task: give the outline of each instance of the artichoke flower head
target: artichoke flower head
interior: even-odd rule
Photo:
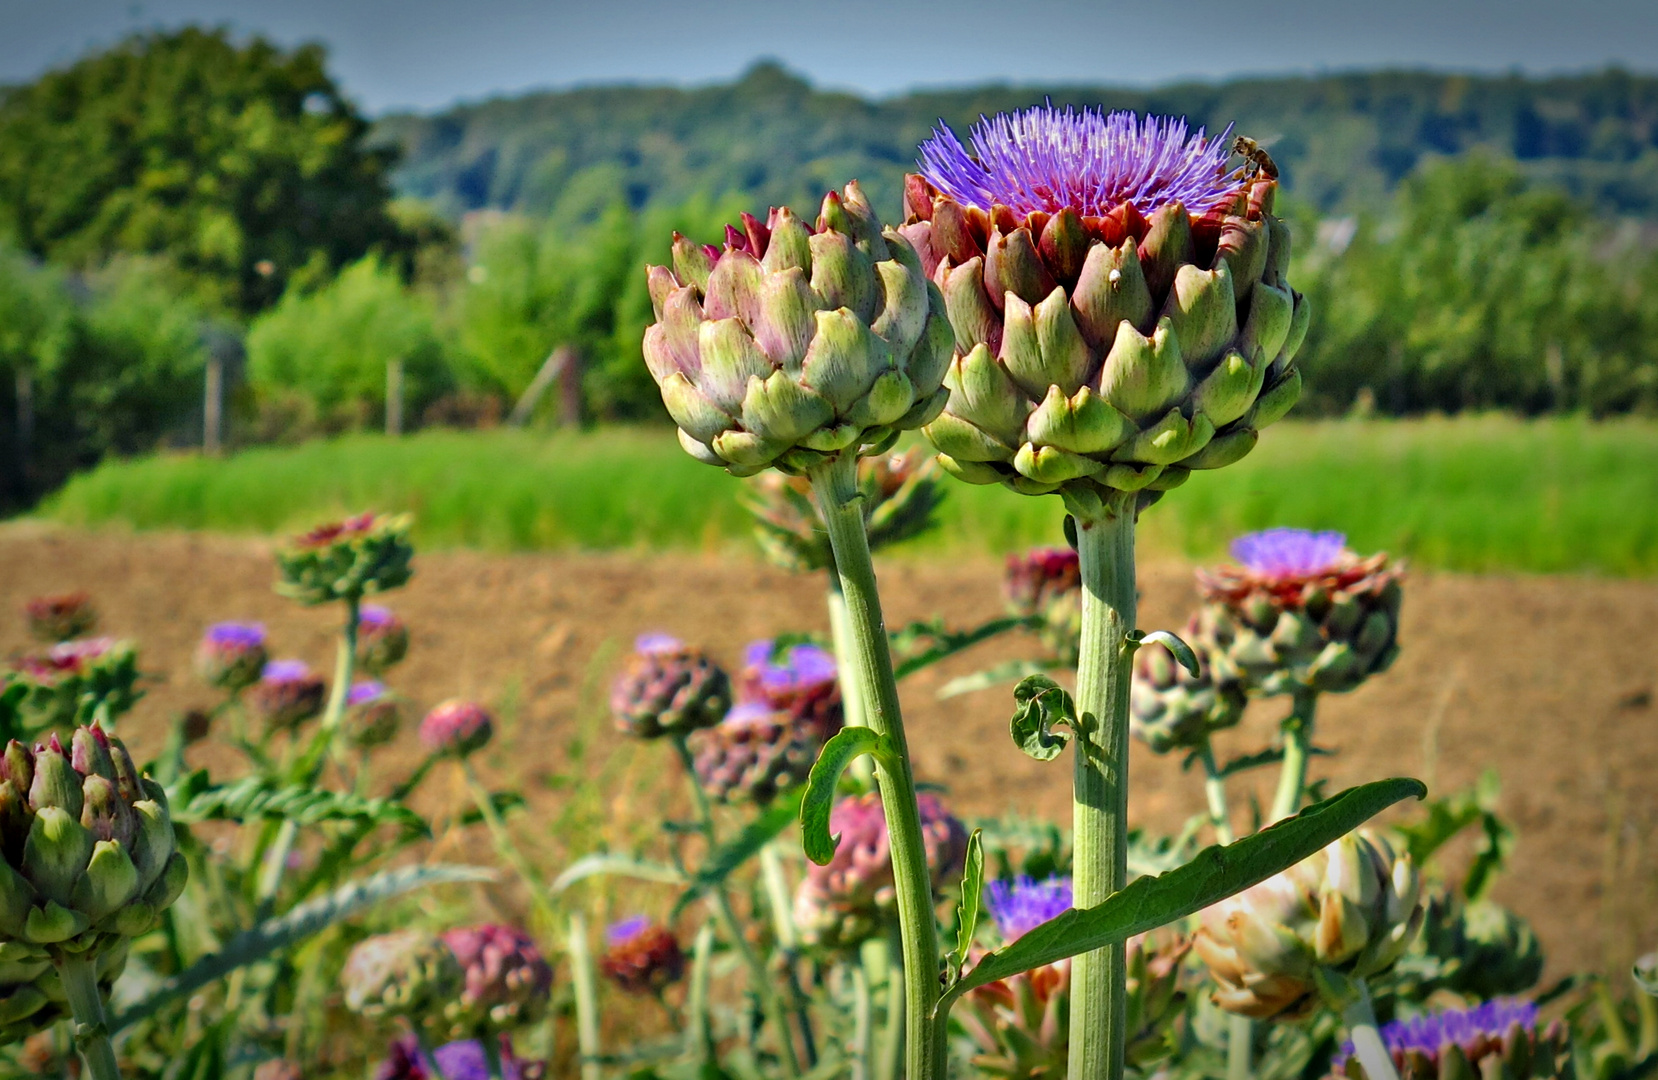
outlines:
[[[1290,256],[1289,231],[1272,213],[1277,182],[1268,174],[1230,169],[1230,128],[1214,139],[1176,119],[1047,107],[982,119],[972,130],[972,151],[942,124],[920,150],[919,172],[905,181],[906,224],[901,228],[944,296],[957,344],[945,382],[951,396],[944,412],[924,428],[946,470],[971,483],[1003,484],[1026,494],[1059,493],[1080,517],[1095,519],[1133,494],[1142,507],[1185,480],[1191,470],[1229,465],[1252,450],[1260,428],[1282,416],[1298,398],[1301,379],[1292,362],[1306,331],[1310,308],[1284,279]]]

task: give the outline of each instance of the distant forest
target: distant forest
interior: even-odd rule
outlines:
[[[1396,184],[1425,160],[1483,148],[1518,161],[1530,180],[1559,185],[1597,214],[1658,217],[1658,78],[1617,70],[1559,78],[1483,77],[1402,71],[1179,84],[1152,89],[994,85],[873,100],[819,89],[774,63],[759,63],[734,83],[689,89],[654,86],[603,86],[490,100],[429,115],[394,115],[379,120],[373,137],[402,151],[394,180],[401,192],[431,200],[447,214],[486,208],[517,211],[569,224],[592,220],[622,195],[634,210],[737,195],[746,203],[809,205],[851,176],[863,180],[887,214],[897,214],[900,177],[913,163],[915,147],[941,118],[963,133],[977,116],[1042,102],[1177,114],[1217,132],[1228,124],[1268,147],[1283,172],[1287,189],[1321,215],[1381,211]]]

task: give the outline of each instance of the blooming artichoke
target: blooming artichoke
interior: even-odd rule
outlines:
[[[420,740],[430,751],[458,758],[468,757],[488,743],[493,736],[493,720],[489,712],[478,703],[452,698],[436,706],[423,718],[418,732]]]
[[[421,930],[409,929],[373,936],[358,943],[348,955],[340,977],[345,1003],[350,1010],[372,1020],[404,1018],[418,1024],[436,1017],[460,994],[463,984],[462,964],[441,937]]]
[[[1220,678],[1240,680],[1248,690],[1269,695],[1291,693],[1300,688],[1337,693],[1354,689],[1370,676],[1386,670],[1396,657],[1403,571],[1382,552],[1363,559],[1346,549],[1343,534],[1292,529],[1273,529],[1240,537],[1231,548],[1240,565],[1198,571],[1197,582],[1204,603],[1191,644],[1210,658]]]
[[[476,1039],[457,1040],[436,1047],[427,1058],[414,1034],[405,1034],[394,1040],[388,1048],[388,1053],[374,1073],[374,1080],[434,1080],[440,1071],[445,1080],[491,1080],[489,1061],[482,1043]],[[546,1074],[545,1063],[517,1058],[509,1036],[503,1033],[498,1036],[501,1080],[541,1080]]]
[[[292,731],[320,714],[325,704],[327,687],[323,679],[313,673],[305,662],[298,660],[277,660],[266,663],[259,679],[248,691],[247,700],[252,710],[262,721],[267,732]]]
[[[210,626],[204,633],[195,653],[195,666],[199,675],[208,685],[234,693],[245,689],[260,679],[268,660],[266,630],[260,623],[222,622]]]
[[[1011,613],[1023,617],[1041,619],[1039,636],[1057,661],[1074,667],[1080,649],[1082,588],[1078,552],[1068,547],[1036,547],[1022,554],[1016,553],[1007,556],[1004,574],[1004,593]]]
[[[89,595],[84,590],[70,593],[46,595],[31,598],[25,602],[24,611],[31,635],[38,641],[49,644],[68,641],[91,633],[97,622],[97,612]]]
[[[461,993],[443,1006],[442,1017],[451,1037],[483,1037],[532,1022],[543,1013],[550,995],[553,972],[532,939],[519,930],[499,924],[484,924],[449,930],[441,936],[461,966],[464,982]]]
[[[1235,726],[1241,718],[1247,701],[1242,687],[1236,680],[1218,679],[1206,650],[1195,650],[1200,672],[1195,677],[1180,664],[1166,647],[1155,642],[1143,645],[1136,652],[1130,700],[1130,730],[1156,753],[1164,753],[1176,748],[1193,749],[1203,744],[1212,732]],[[1198,619],[1195,615],[1186,628],[1187,640],[1196,640]]]
[[[1203,911],[1194,947],[1216,981],[1215,1002],[1228,1011],[1260,1019],[1299,1016],[1316,1003],[1317,973],[1322,968],[1339,975],[1364,978],[1387,970],[1410,945],[1423,921],[1418,874],[1408,854],[1396,853],[1384,838],[1365,831],[1346,835],[1299,864]]]
[[[942,496],[938,466],[919,446],[904,452],[871,456],[858,461],[857,482],[871,551],[918,536],[935,525],[934,512]],[[774,472],[762,472],[750,481],[745,503],[755,520],[755,537],[769,559],[786,570],[805,571],[829,568],[833,561],[825,525],[806,481]]]
[[[814,228],[785,208],[773,209],[766,224],[745,214],[743,231],[728,227],[723,250],[674,236],[673,269],[650,267],[649,288],[657,321],[644,335],[644,359],[680,432],[680,443],[694,458],[748,476],[774,464],[798,473],[845,449],[888,445],[898,432],[919,427],[938,413],[947,395],[940,389],[953,340],[940,293],[926,278],[918,254],[896,230],[883,229],[855,181],[825,197]]]
[[[348,693],[345,711],[341,719],[340,735],[348,745],[360,750],[366,750],[383,745],[395,737],[401,725],[401,711],[397,700],[381,682],[368,680],[356,682]]]
[[[352,600],[401,586],[410,578],[413,549],[409,539],[411,520],[407,515],[391,516],[366,513],[342,521],[324,524],[291,539],[276,555],[279,573],[277,591],[311,606],[337,600]]]
[[[921,148],[920,173],[905,180],[906,236],[944,297],[957,344],[945,382],[951,401],[925,429],[947,470],[972,483],[1001,483],[1028,494],[1060,492],[1074,512],[1096,519],[1118,493],[1141,492],[1141,506],[1184,481],[1190,470],[1229,465],[1253,449],[1260,428],[1282,416],[1297,400],[1302,379],[1292,363],[1308,327],[1309,305],[1285,281],[1290,252],[1289,230],[1273,213],[1276,181],[1229,170],[1230,132],[1211,140],[1179,120],[1044,107],[982,120],[972,131],[972,153],[944,126]]]
[[[666,634],[646,634],[637,640],[635,650],[611,689],[611,711],[618,731],[647,740],[667,735],[685,735],[691,731],[717,724],[731,706],[730,680],[725,671],[701,652]]]
[[[1540,1029],[1537,1006],[1526,1001],[1493,1001],[1472,1009],[1446,1011],[1388,1023],[1379,1032],[1401,1080],[1477,1080],[1482,1077],[1499,1077],[1503,1080],[1553,1080],[1573,1075],[1567,1027],[1559,1019]],[[1332,1060],[1332,1075],[1357,1080],[1382,1080],[1368,1076],[1347,1043]]]
[[[819,741],[825,741],[843,726],[843,708],[836,660],[832,654],[818,646],[806,643],[779,648],[772,639],[749,643],[744,652],[744,665],[738,677],[738,701],[745,703],[757,703],[788,714],[792,722],[807,727]]]
[[[132,644],[107,637],[64,641],[43,652],[24,656],[13,671],[13,679],[24,687],[17,709],[27,731],[36,732],[54,728],[62,729],[95,722],[108,723],[131,709],[144,693],[136,688],[139,675],[137,656]]]
[[[600,971],[624,992],[636,995],[657,994],[683,976],[685,957],[672,931],[641,916],[635,916],[611,925],[606,932],[606,950],[599,960]]]
[[[827,865],[810,864],[795,896],[795,920],[807,944],[833,950],[851,949],[882,931],[888,920],[896,917],[896,898],[886,825],[878,793],[870,793],[841,799],[830,813],[830,833],[840,838],[833,858]],[[967,847],[967,830],[932,793],[921,793],[918,801],[926,860],[935,889],[959,873]]]
[[[166,797],[160,785],[140,774],[123,744],[95,725],[76,729],[67,752],[56,734],[32,750],[13,740],[0,757],[0,846],[4,856],[0,871],[0,955],[13,976],[25,967],[68,955],[95,956],[124,947],[125,940],[148,931],[182,891],[189,873],[184,857],[177,852]]]
[[[389,609],[381,605],[365,604],[360,608],[357,638],[356,664],[369,674],[380,675],[403,659],[406,655],[409,643],[408,630],[402,619]]]

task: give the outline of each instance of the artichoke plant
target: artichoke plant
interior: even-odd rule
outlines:
[[[751,642],[744,651],[744,663],[737,680],[739,702],[761,704],[787,715],[792,723],[807,729],[817,739],[825,741],[843,726],[843,707],[836,660],[830,653],[812,644],[797,644],[780,649],[771,639]]]
[[[24,612],[31,636],[36,640],[49,645],[67,641],[90,634],[96,626],[98,617],[90,596],[84,590],[69,593],[45,595],[31,598],[25,602]]]
[[[1214,1001],[1227,1011],[1257,1019],[1297,1017],[1314,1008],[1322,987],[1343,978],[1361,980],[1387,970],[1409,947],[1424,921],[1418,874],[1408,854],[1396,853],[1386,839],[1368,832],[1351,833],[1288,870],[1204,910],[1194,946],[1216,983]]]
[[[498,924],[482,924],[446,931],[441,937],[459,963],[464,981],[459,994],[442,1005],[441,1020],[451,1038],[470,1037],[486,1038],[536,1020],[546,1010],[554,972],[532,939],[518,929]]]
[[[347,1008],[371,1020],[405,1019],[418,1025],[439,1014],[456,999],[463,987],[462,964],[441,937],[421,930],[408,929],[370,937],[356,944],[348,955],[339,979]]]
[[[810,726],[794,722],[789,715],[761,703],[737,704],[720,723],[692,734],[689,743],[698,780],[711,796],[722,802],[767,805],[780,794],[805,782],[824,742]]]
[[[1533,988],[1542,976],[1545,958],[1541,943],[1527,920],[1489,899],[1463,900],[1448,889],[1439,888],[1426,900],[1423,930],[1410,955],[1411,966],[1425,968],[1422,990],[1448,990],[1468,1000],[1480,1001],[1517,995]]]
[[[610,700],[612,714],[618,731],[640,738],[651,739],[666,736],[680,736],[718,723],[731,705],[730,681],[727,673],[704,654],[665,634],[645,634],[637,640],[635,650],[613,685]]]
[[[640,915],[620,921],[606,929],[606,949],[599,960],[599,968],[610,981],[626,993],[636,995],[655,995],[683,977],[685,958],[676,938],[670,930]]]
[[[399,702],[381,682],[365,679],[354,684],[348,694],[340,728],[340,735],[347,745],[359,750],[369,750],[390,742],[398,733],[402,720]]]
[[[1231,547],[1238,564],[1198,571],[1197,582],[1204,603],[1191,643],[1210,658],[1223,678],[1237,678],[1251,691],[1271,695],[1304,691],[1337,692],[1352,690],[1370,676],[1386,670],[1396,656],[1403,572],[1384,552],[1363,558],[1346,549],[1343,534],[1292,529],[1273,529],[1240,537]]]
[[[703,246],[675,234],[672,267],[650,267],[649,288],[656,319],[643,338],[645,361],[679,430],[681,445],[696,459],[748,476],[774,465],[799,474],[847,448],[886,447],[898,432],[919,427],[938,414],[947,396],[941,385],[953,341],[941,294],[926,280],[920,256],[898,232],[882,227],[857,183],[825,196],[815,225],[809,225],[787,208],[774,209],[765,223],[745,214],[743,230],[728,227],[724,247]]]
[[[484,707],[474,702],[458,699],[451,699],[437,705],[423,718],[418,731],[420,740],[431,752],[461,759],[465,759],[488,743],[493,735],[493,717]]]
[[[1380,1029],[1381,1040],[1401,1080],[1475,1080],[1500,1077],[1504,1080],[1556,1080],[1574,1075],[1566,1026],[1559,1019],[1541,1027],[1536,1005],[1525,1001],[1493,1001],[1472,1009],[1444,1011],[1389,1023]],[[1332,1062],[1332,1075],[1353,1080],[1383,1080],[1364,1069],[1351,1043],[1339,1050]]]
[[[277,591],[312,606],[338,600],[355,602],[368,594],[386,591],[404,585],[410,577],[413,548],[409,538],[411,522],[407,515],[390,516],[368,513],[320,526],[293,538],[276,553],[279,575]]]
[[[136,687],[139,677],[137,654],[131,643],[105,637],[61,641],[44,652],[23,656],[11,677],[25,688],[17,708],[27,731],[36,732],[93,723],[108,724],[132,708],[144,693]]]
[[[871,551],[921,535],[936,523],[934,512],[942,496],[938,466],[919,446],[905,451],[867,457],[857,463],[857,489],[863,497],[862,508]],[[755,520],[755,537],[766,556],[779,567],[799,572],[832,568],[833,560],[826,528],[807,481],[769,470],[751,478],[744,502]]]
[[[210,626],[204,633],[195,651],[195,666],[198,674],[209,686],[237,694],[257,682],[263,673],[268,659],[266,630],[261,623],[222,622]]]
[[[247,701],[253,713],[259,717],[268,733],[293,731],[322,712],[327,695],[327,685],[321,677],[314,674],[304,661],[290,659],[270,661],[264,667],[259,679],[247,691]]]
[[[1238,681],[1218,678],[1207,650],[1195,650],[1200,672],[1194,676],[1177,662],[1173,654],[1160,643],[1143,644],[1136,653],[1130,703],[1131,732],[1157,754],[1176,749],[1196,749],[1205,744],[1213,732],[1236,726],[1243,714],[1247,697]],[[1187,641],[1195,640],[1198,621],[1195,615],[1186,628]]]
[[[371,675],[381,675],[405,657],[409,643],[408,629],[402,619],[389,609],[381,605],[365,604],[360,608],[357,635],[356,664]]]

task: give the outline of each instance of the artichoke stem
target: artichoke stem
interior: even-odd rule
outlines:
[[[1392,1058],[1381,1038],[1374,1015],[1367,986],[1362,979],[1356,980],[1358,993],[1342,1009],[1343,1022],[1354,1048],[1354,1055],[1358,1060],[1367,1080],[1400,1080]]]
[[[75,1023],[75,1043],[85,1063],[91,1080],[120,1080],[120,1073],[107,1025],[102,997],[97,984],[93,960],[83,956],[67,956],[57,962],[57,968]]]
[[[1294,693],[1292,711],[1281,724],[1284,746],[1284,756],[1271,812],[1270,824],[1291,816],[1298,812],[1306,784],[1307,769],[1314,729],[1317,691],[1302,689]]]
[[[778,945],[785,957],[790,997],[808,1069],[816,1066],[817,1060],[815,1034],[811,1024],[807,1000],[799,982],[794,963],[799,947],[799,937],[791,912],[791,891],[777,847],[775,840],[762,846],[758,857]]]
[[[435,1080],[448,1080],[437,1057],[423,1026],[414,1022],[410,1026],[413,1033],[417,1048],[422,1058],[428,1065]]]
[[[825,520],[847,610],[850,644],[848,665],[854,669],[864,723],[882,737],[885,751],[877,760],[875,769],[888,831],[904,960],[904,987],[907,1032],[905,1080],[940,1080],[944,1072],[942,1025],[935,1020],[940,964],[931,881],[927,866],[918,803],[886,631],[869,548],[853,453],[844,451],[809,471],[813,492]]]
[[[901,1080],[905,1041],[905,1025],[902,958],[902,947],[898,937],[896,925],[892,925],[886,939],[878,943],[883,963],[886,992],[885,1006],[886,1010],[880,1057],[876,1063],[876,1080]]]
[[[533,905],[550,927],[556,926],[556,912],[540,875],[515,842],[494,804],[492,795],[480,781],[470,759],[464,757],[459,763],[468,790],[478,808],[481,817],[489,830],[499,856],[514,869],[530,893]]]
[[[829,584],[827,600],[833,650],[835,654],[842,699],[843,725],[849,727],[867,727],[862,708],[863,694],[851,656],[853,651],[851,633],[845,598],[837,571],[832,564],[829,568]],[[866,789],[874,790],[874,768],[872,760],[867,756],[858,756],[851,765],[854,774]]]
[[[582,1080],[598,1080],[602,1077],[599,1016],[596,983],[585,918],[579,911],[569,915],[567,949],[570,962],[575,1004],[578,1050]]]
[[[501,1059],[499,1037],[495,1032],[486,1030],[479,1035],[479,1042],[485,1057],[488,1080],[503,1080],[503,1071]]]
[[[1250,1080],[1252,1075],[1253,1023],[1250,1017],[1234,1014],[1229,1019],[1228,1033],[1227,1080]]]
[[[1224,778],[1216,764],[1211,743],[1205,738],[1197,752],[1205,773],[1205,792],[1210,820],[1218,843],[1225,845],[1232,843],[1235,838],[1231,825]],[[1240,1080],[1235,1076],[1231,1076],[1229,1080]]]
[[[859,957],[849,964],[853,988],[854,1029],[850,1048],[850,1080],[874,1080],[872,1071],[873,1005],[868,973]]]
[[[1111,507],[1108,515],[1093,521],[1076,521],[1082,587],[1082,632],[1075,701],[1079,722],[1073,752],[1074,905],[1079,908],[1095,906],[1127,884],[1128,719],[1133,649],[1127,638],[1136,621],[1135,510],[1131,496]],[[1072,1080],[1121,1080],[1124,1071],[1126,1015],[1126,964],[1123,944],[1077,956],[1073,962],[1068,1075]]]
[[[685,1032],[687,1040],[687,1056],[696,1063],[711,1066],[715,1064],[715,1049],[710,1018],[709,989],[715,932],[712,922],[705,922],[700,928],[693,944],[691,974],[685,1009]],[[596,1008],[592,1019],[595,1056],[597,1052],[597,1017]],[[584,1071],[583,1080],[597,1080],[598,1068],[596,1061],[591,1076]]]

